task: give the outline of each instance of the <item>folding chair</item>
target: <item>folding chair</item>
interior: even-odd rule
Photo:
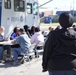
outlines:
[[[26,61],[24,60],[29,61],[31,60],[33,56],[35,56],[34,50],[35,46],[35,44],[32,44],[26,52],[27,53],[23,53],[19,54],[18,58],[20,59],[18,59],[20,64],[22,64]]]
[[[31,60],[34,55],[35,57],[35,53],[34,50],[36,45],[35,44],[31,44],[31,45],[25,54],[24,58],[28,60],[29,62]]]
[[[43,52],[44,42],[40,42],[36,45],[35,50],[35,57],[38,58],[41,52],[42,53]]]

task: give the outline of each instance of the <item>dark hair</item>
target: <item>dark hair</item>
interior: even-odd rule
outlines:
[[[22,33],[24,33],[24,30],[21,28],[18,30]]]
[[[35,28],[35,26],[32,26],[31,29],[32,33]]]
[[[39,32],[40,31],[39,27],[35,27],[35,32]]]
[[[49,27],[49,31],[50,29],[51,28],[53,27]]]
[[[19,27],[15,27],[13,31],[16,33],[16,32]]]
[[[26,31],[28,31],[28,27],[29,29],[28,25],[24,25],[25,32]]]
[[[71,27],[73,23],[73,16],[69,13],[65,12],[61,14],[59,18],[59,22],[62,27],[65,28]]]

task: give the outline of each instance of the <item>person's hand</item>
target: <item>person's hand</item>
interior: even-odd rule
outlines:
[[[8,37],[5,38],[6,41],[11,39]]]

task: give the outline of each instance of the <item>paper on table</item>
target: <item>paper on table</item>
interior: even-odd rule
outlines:
[[[0,42],[0,44],[7,45],[12,45],[12,44],[11,40],[7,41]]]

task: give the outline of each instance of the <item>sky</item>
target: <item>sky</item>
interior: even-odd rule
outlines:
[[[76,0],[53,0],[47,4],[42,7],[44,7],[51,10],[73,10],[73,9],[76,10]],[[39,3],[39,5],[44,4],[46,2],[50,0],[38,0]],[[40,10],[44,10],[44,9],[40,9]],[[45,10],[46,10],[46,9]]]

